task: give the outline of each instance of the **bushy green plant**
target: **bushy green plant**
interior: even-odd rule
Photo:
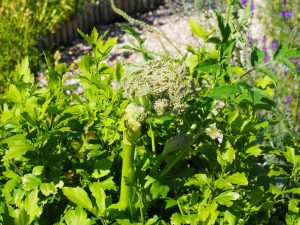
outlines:
[[[198,21],[190,21],[193,34],[205,43],[198,49],[188,46],[188,51],[183,57],[175,58],[168,56],[156,60],[153,54],[147,53],[137,32],[127,28],[128,33],[132,34],[140,44],[133,48],[142,53],[146,61],[144,65],[106,65],[103,61],[116,43],[116,37],[103,41],[106,34],[100,35],[94,29],[91,35],[81,35],[93,48],[93,52],[82,57],[78,65],[80,69],[74,78],[80,80],[78,85],[64,86],[64,80],[68,78],[68,68],[62,63],[54,67],[48,59],[47,87],[40,88],[35,84],[26,57],[11,75],[11,83],[1,96],[0,139],[0,154],[2,160],[0,166],[0,222],[6,224],[193,224],[285,224],[292,225],[300,223],[299,200],[300,146],[292,142],[278,149],[270,144],[271,135],[267,129],[274,121],[260,115],[277,109],[271,96],[278,79],[265,65],[263,51],[253,47],[249,68],[244,68],[234,55],[242,39],[238,28],[247,23],[250,6],[236,19],[235,10],[242,8],[238,1],[228,1],[228,13],[226,17],[216,12],[218,32],[207,32]],[[294,69],[289,62],[289,57],[300,58],[300,50],[282,44],[273,55],[273,60]],[[261,77],[255,82],[248,82],[247,76],[251,76],[255,70]],[[82,95],[76,92],[79,87],[83,89]]]
[[[22,58],[29,56],[31,67],[36,67],[40,61],[41,53],[37,48],[38,40],[44,35],[50,32],[52,32],[76,10],[76,0],[44,1],[21,0],[17,1],[3,0],[0,4],[0,10],[1,14],[0,21],[0,44],[1,48],[0,59],[0,73],[3,75],[7,71],[12,71],[16,65],[16,64],[21,62]]]

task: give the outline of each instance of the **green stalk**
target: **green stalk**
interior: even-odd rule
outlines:
[[[121,188],[120,194],[119,205],[120,209],[124,210],[128,208],[129,208],[132,195],[132,189],[130,186],[126,185],[126,178],[130,178],[133,174],[133,164],[134,158],[135,144],[134,144],[127,139],[126,131],[124,132],[123,141],[122,161]]]
[[[121,182],[121,186],[119,202],[119,210],[125,210],[129,208],[132,197],[132,187],[127,185],[126,179],[132,180],[134,176],[134,159],[135,147],[138,140],[141,135],[141,124],[145,118],[144,108],[139,106],[135,104],[129,104],[125,110],[126,116],[125,125],[125,129],[123,134],[122,153],[122,163]]]

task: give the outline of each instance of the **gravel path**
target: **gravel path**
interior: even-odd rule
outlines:
[[[199,44],[192,36],[190,29],[189,29],[187,17],[180,14],[173,14],[171,9],[166,6],[161,6],[157,9],[141,15],[137,15],[137,19],[141,20],[149,24],[163,32],[176,47],[184,52],[186,44],[195,45]],[[99,33],[102,33],[109,29],[108,37],[118,37],[118,43],[111,53],[107,61],[110,63],[114,63],[117,61],[124,61],[132,63],[138,63],[143,61],[143,60],[140,54],[129,50],[121,49],[122,45],[130,45],[131,38],[124,33],[116,23],[112,24],[104,25],[96,27]],[[70,47],[63,49],[60,53],[62,57],[60,60],[69,64],[72,62],[76,64],[81,57],[92,49],[83,39],[78,39],[73,42]],[[135,26],[133,26],[141,35],[146,41],[144,44],[145,47],[153,52],[164,53],[161,43],[157,34],[143,28]],[[175,56],[178,53],[175,48],[170,45],[165,39],[161,39],[162,42],[170,54]],[[125,23],[127,22],[121,21]]]

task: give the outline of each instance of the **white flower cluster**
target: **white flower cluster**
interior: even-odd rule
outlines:
[[[188,94],[190,90],[189,85],[188,76],[188,72],[185,67],[180,65],[173,61],[169,60],[167,61],[152,61],[147,63],[141,68],[136,71],[132,72],[128,72],[123,78],[121,82],[121,86],[124,92],[124,97],[134,99],[135,97],[139,98],[145,96],[150,99],[153,108],[158,115],[161,115],[169,111],[177,112],[181,112],[185,107],[185,98]]]

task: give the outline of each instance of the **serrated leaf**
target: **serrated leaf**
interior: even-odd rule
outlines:
[[[246,186],[248,185],[248,181],[246,177],[245,173],[235,173],[226,178],[226,180],[230,181],[233,185],[234,184],[242,186]]]
[[[4,156],[4,160],[9,160],[17,158],[23,155],[28,151],[30,151],[34,149],[34,147],[30,144],[24,141],[26,140],[16,140],[13,142],[9,142],[8,144],[9,148]]]
[[[226,211],[224,215],[224,218],[227,223],[228,221],[228,225],[234,225],[238,224],[235,222],[237,222],[237,218],[234,214],[227,210]]]
[[[52,194],[56,194],[57,193],[57,189],[53,182],[49,183],[41,183],[40,188],[41,192],[46,196],[48,196]]]
[[[42,212],[42,208],[38,205],[39,200],[38,195],[38,189],[35,189],[26,197],[24,205],[25,210],[29,216],[29,224],[31,224],[35,219],[35,218],[39,217]]]
[[[13,84],[10,84],[10,85],[6,93],[5,94],[6,98],[10,101],[17,104],[21,104],[23,102],[22,95],[18,88]]]
[[[35,166],[32,171],[32,174],[36,176],[38,176],[42,174],[44,170],[44,166]]]
[[[222,193],[216,197],[215,198],[214,200],[218,202],[218,203],[226,206],[229,207],[233,205],[233,201],[237,200],[240,196],[238,193],[230,191],[227,191]]]
[[[38,177],[32,174],[28,174],[24,175],[21,179],[22,179],[22,185],[24,189],[24,190],[29,191],[27,190],[32,190],[36,188],[40,185],[41,181]]]
[[[31,74],[30,70],[28,57],[26,56],[18,66],[17,64],[16,71],[17,75],[18,73],[19,78],[23,78],[23,82],[27,83],[34,84],[34,76],[35,75]],[[20,81],[18,78],[18,82]]]
[[[82,208],[78,207],[76,207],[75,210],[68,210],[65,215],[64,218],[67,225],[90,225],[92,224],[90,219],[87,218],[87,213]]]
[[[170,219],[171,219],[171,224],[176,225],[189,224],[188,216],[185,216],[180,214],[176,212],[176,213],[173,214]]]
[[[70,187],[63,187],[62,190],[64,195],[72,202],[77,205],[86,209],[87,209],[92,212],[94,211],[92,203],[88,195],[85,190],[79,187],[74,188]]]

